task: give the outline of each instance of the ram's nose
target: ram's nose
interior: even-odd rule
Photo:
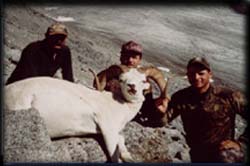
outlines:
[[[135,89],[132,89],[128,90],[129,93],[135,95],[137,91]]]
[[[135,89],[135,84],[128,84],[129,88],[131,89]]]
[[[136,94],[137,91],[135,89],[135,84],[128,84],[129,90],[127,91],[131,94]]]

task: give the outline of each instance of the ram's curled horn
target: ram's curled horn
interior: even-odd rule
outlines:
[[[90,68],[89,67],[89,71],[93,74],[94,78],[94,83],[95,81],[96,86],[95,86],[98,91],[101,91],[101,87],[99,79],[94,71]]]
[[[128,71],[130,69],[127,66],[123,65],[113,65],[111,66],[105,70],[102,71],[96,75],[95,72],[91,71],[91,69],[89,70],[93,73],[94,77],[94,81],[93,85],[98,91],[102,91],[104,90],[106,86],[108,81],[112,79],[119,79],[120,74]]]
[[[146,74],[146,76],[154,80],[156,84],[157,84],[161,91],[161,97],[165,98],[168,97],[167,92],[167,81],[166,81],[164,76],[162,72],[158,68],[151,66],[147,66],[145,67],[140,67],[138,70]]]

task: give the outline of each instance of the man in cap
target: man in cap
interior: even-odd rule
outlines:
[[[15,69],[5,84],[9,84],[14,82],[20,80],[31,77],[40,76],[49,76],[53,77],[57,70],[61,68],[62,74],[63,79],[74,82],[73,75],[72,67],[71,54],[70,49],[65,45],[65,41],[68,35],[68,32],[64,24],[59,23],[54,23],[48,28],[45,34],[45,39],[38,41],[30,43],[22,52],[21,57]]]
[[[165,94],[164,88],[160,89],[161,93],[159,98],[157,99],[153,99],[152,90],[152,88],[150,89],[144,93],[145,99],[139,114],[138,113],[134,120],[145,126],[154,127],[158,127],[164,125],[162,121],[161,120],[163,116],[161,112],[157,110],[156,104],[155,102],[159,103],[159,101],[165,100]],[[140,65],[142,58],[142,46],[134,41],[128,41],[122,45],[120,53],[120,60],[121,64],[126,66],[130,68],[138,68]],[[119,87],[118,78],[116,73],[117,72],[112,70],[112,66],[102,71],[97,75],[102,85],[104,85],[101,90],[103,89],[105,90],[114,92]],[[154,67],[151,67],[152,75],[153,76],[147,79],[149,79],[153,80],[156,84],[160,81],[164,82],[166,85],[166,82],[164,76],[161,71]],[[96,84],[94,80],[94,87],[96,87]]]
[[[165,108],[160,109],[165,113],[166,119],[170,122],[180,114],[186,134],[186,141],[190,148],[191,162],[243,162],[243,154],[242,150],[248,141],[246,131],[240,136],[238,140],[235,139],[235,117],[237,113],[245,119],[247,115],[245,107],[245,101],[243,95],[239,92],[230,90],[230,89],[213,86],[210,81],[212,74],[210,66],[206,59],[202,57],[195,57],[188,62],[187,69],[187,75],[191,86],[181,90],[172,95],[170,103],[165,103]]]

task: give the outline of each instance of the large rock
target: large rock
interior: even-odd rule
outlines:
[[[70,155],[70,159],[67,160],[67,162],[93,162],[97,163],[102,162],[102,163],[107,161],[107,158],[100,144],[103,145],[102,142],[99,142],[100,138],[99,140],[98,136],[94,138],[88,137],[82,138],[84,137],[77,137],[65,138],[52,141],[53,146],[55,146],[59,148],[65,148],[68,154],[69,153]],[[99,137],[101,137],[100,134]]]
[[[138,162],[178,162],[180,161],[185,162],[189,162],[190,160],[188,153],[189,149],[182,134],[178,130],[172,129],[168,127],[155,128],[145,127],[142,126],[136,122],[130,122],[123,131],[125,138],[125,142],[128,149],[132,154],[132,155],[136,160]]]
[[[70,154],[62,148],[53,145],[51,141],[47,131],[43,120],[40,116],[37,110],[29,109],[30,110],[10,111],[5,111],[4,124],[5,128],[4,137],[4,162],[35,162],[40,161],[44,162],[53,161],[57,162],[61,161],[70,160]]]
[[[73,137],[51,140],[49,136],[45,125],[37,110],[30,109],[28,110],[13,111],[7,110],[5,112],[5,122],[4,145],[4,158],[5,162],[82,162],[105,162],[107,161],[105,145],[100,134],[86,137]],[[187,162],[190,160],[188,154],[188,148],[185,143],[185,140],[181,133],[177,130],[168,128],[169,127],[155,128],[144,127],[135,122],[130,122],[121,133],[125,136],[126,145],[136,162],[179,162],[177,161]]]

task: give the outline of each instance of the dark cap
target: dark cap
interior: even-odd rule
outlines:
[[[203,57],[194,57],[196,58],[191,58],[193,59],[189,60],[187,67],[188,68],[195,65],[199,65],[209,70],[210,72],[211,69],[209,64],[205,58]]]
[[[126,55],[137,54],[142,55],[142,46],[139,44],[131,40],[132,41],[129,41],[126,43],[122,45],[121,50],[121,55]]]
[[[64,24],[57,22],[53,24],[49,27],[48,28],[46,34],[46,36],[57,35],[63,35],[67,36],[68,34],[68,32],[66,26]]]

